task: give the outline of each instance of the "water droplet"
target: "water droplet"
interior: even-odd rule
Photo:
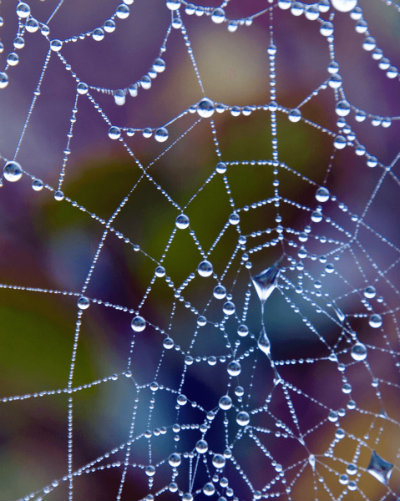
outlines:
[[[129,14],[130,14],[130,10],[128,6],[124,4],[121,4],[117,7],[116,12],[116,16],[120,19],[124,19],[128,18]]]
[[[334,147],[337,149],[344,149],[347,143],[345,136],[339,135],[334,139]]]
[[[345,319],[345,315],[342,310],[334,306],[332,306],[333,309],[338,319],[341,323],[343,323]]]
[[[227,371],[229,375],[234,377],[240,375],[241,371],[241,366],[239,362],[234,360],[230,362],[227,367]]]
[[[54,199],[57,201],[62,201],[64,198],[64,193],[60,190],[58,190],[54,192]]]
[[[312,222],[317,223],[321,222],[323,218],[321,211],[315,210],[317,211],[313,211],[311,218]]]
[[[201,118],[208,118],[212,116],[214,112],[214,102],[208,98],[204,98],[198,103],[197,108],[197,112]]]
[[[97,28],[93,30],[92,35],[93,40],[99,42],[103,40],[105,35],[103,29],[101,28]]]
[[[349,12],[355,8],[357,4],[357,0],[331,0],[332,6],[337,10],[341,12]]]
[[[134,317],[131,322],[131,327],[134,332],[141,332],[145,329],[146,325],[146,323],[145,319],[141,316],[138,315]]]
[[[338,416],[337,412],[332,410],[332,412],[331,410],[328,416],[328,420],[331,422],[336,422],[338,420]]]
[[[77,93],[81,95],[83,95],[87,94],[88,90],[88,85],[86,83],[82,82],[80,82],[77,86]]]
[[[294,109],[289,113],[288,117],[291,122],[295,123],[300,121],[301,119],[301,114],[300,110],[296,109]]]
[[[224,303],[223,308],[223,313],[226,315],[230,316],[234,314],[235,312],[235,305],[232,301],[228,301]]]
[[[220,469],[224,467],[226,461],[223,455],[219,454],[214,454],[213,458],[212,459],[212,463],[215,468]]]
[[[281,259],[275,263],[271,266],[260,273],[256,275],[251,277],[254,286],[261,303],[265,303],[272,293],[277,286],[277,282],[279,277],[280,269],[279,265],[281,261]]]
[[[369,286],[365,288],[364,292],[364,296],[369,299],[371,299],[375,297],[376,295],[376,290],[373,286]]]
[[[181,5],[181,1],[179,0],[167,0],[166,5],[167,8],[172,11],[179,9],[179,8]]]
[[[121,135],[121,132],[120,128],[115,126],[111,126],[109,129],[108,134],[109,138],[113,140],[115,140],[119,139]]]
[[[308,460],[311,467],[314,472],[315,470],[316,460],[314,454],[310,454]]]
[[[231,225],[235,225],[239,224],[240,220],[240,217],[238,213],[237,212],[233,212],[230,216],[229,218],[229,222]]]
[[[168,350],[172,349],[174,346],[174,342],[171,337],[166,337],[163,342],[163,347]]]
[[[155,475],[156,471],[155,467],[152,465],[150,465],[146,467],[145,472],[147,476],[151,477]]]
[[[158,73],[160,73],[164,71],[166,67],[166,65],[165,61],[161,58],[157,58],[154,62],[153,65],[153,69]]]
[[[375,477],[378,481],[387,486],[391,475],[393,470],[394,465],[388,462],[382,458],[373,450],[371,457],[367,470],[371,475]]]
[[[20,180],[23,174],[22,169],[19,163],[15,161],[8,161],[5,165],[3,169],[3,174],[5,179],[10,182],[16,182]]]
[[[315,197],[318,202],[323,203],[328,201],[330,197],[330,193],[328,189],[324,187],[320,187],[316,192]]]
[[[13,52],[11,52],[7,57],[7,62],[10,66],[14,66],[18,65],[19,61],[19,57],[17,53]]]
[[[187,228],[188,228],[190,222],[188,217],[186,215],[182,214],[178,215],[175,221],[175,224],[178,229],[183,230]]]
[[[30,13],[30,7],[27,3],[23,2],[19,2],[17,5],[16,10],[17,16],[21,18],[25,18],[29,17]]]
[[[362,361],[366,359],[367,357],[367,349],[365,345],[359,342],[352,346],[351,353],[352,358],[356,361]]]
[[[226,164],[224,162],[220,162],[216,165],[216,169],[217,173],[222,174],[224,174],[226,172],[227,168]]]
[[[32,182],[32,189],[35,191],[40,191],[42,190],[44,186],[42,181],[38,179],[34,179]]]
[[[168,461],[169,465],[174,468],[179,467],[179,466],[181,463],[181,458],[180,454],[176,453],[173,453],[169,456]]]
[[[237,415],[236,417],[236,421],[239,426],[246,426],[248,425],[250,421],[250,417],[248,413],[244,411],[240,411]]]
[[[85,310],[89,308],[90,304],[90,302],[88,298],[84,296],[81,296],[78,301],[78,308],[82,310]]]
[[[199,275],[203,277],[208,277],[212,275],[213,271],[213,267],[211,263],[207,260],[202,260],[198,266],[197,270]]]
[[[114,98],[115,104],[119,106],[123,106],[125,104],[126,100],[126,94],[124,90],[120,89],[114,92]]]
[[[62,44],[63,45],[62,41],[58,39],[55,39],[50,42],[50,49],[55,52],[59,52],[62,48]]]
[[[257,344],[258,348],[266,355],[269,357],[271,353],[271,345],[268,336],[264,327],[264,325],[261,331]]]
[[[178,405],[183,406],[187,404],[187,397],[185,395],[181,394],[179,396],[178,394],[177,401]]]
[[[168,137],[168,131],[165,127],[161,127],[155,131],[155,135],[154,136],[155,140],[159,142],[163,142],[167,141]]]
[[[383,322],[382,317],[378,314],[372,314],[369,318],[369,323],[370,327],[375,328],[379,328],[381,327]]]
[[[165,276],[166,272],[165,268],[162,266],[157,266],[156,270],[155,271],[156,276],[160,278]]]
[[[335,110],[337,115],[343,117],[349,115],[351,108],[350,109],[350,104],[345,100],[341,100],[336,104],[336,108]]]
[[[219,405],[220,409],[225,410],[225,411],[230,409],[232,406],[232,399],[227,395],[223,395],[219,400]]]
[[[351,463],[347,466],[346,471],[348,475],[355,475],[357,472],[357,467],[353,464]]]
[[[203,488],[203,493],[207,496],[212,496],[215,492],[215,488],[213,483],[211,482],[209,482],[205,484]]]
[[[196,451],[200,454],[203,454],[207,452],[208,448],[208,443],[204,440],[198,440],[195,446]]]
[[[221,8],[216,8],[212,13],[211,18],[214,23],[219,24],[224,22],[225,18],[225,11]]]
[[[214,297],[219,300],[225,298],[226,296],[226,291],[225,287],[221,285],[217,285],[214,289],[213,292]]]
[[[0,89],[2,89],[6,88],[9,82],[8,75],[4,72],[0,72]]]
[[[237,332],[240,337],[246,337],[248,334],[249,330],[247,326],[243,324],[242,324],[240,325],[239,326]]]

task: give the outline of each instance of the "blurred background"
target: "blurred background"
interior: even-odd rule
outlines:
[[[138,185],[112,224],[113,230],[106,237],[85,295],[92,301],[89,309],[84,311],[72,386],[90,385],[73,396],[73,471],[99,458],[93,469],[75,477],[73,500],[99,501],[117,498],[134,405],[137,398],[137,420],[122,500],[138,500],[170,483],[172,469],[165,460],[171,452],[190,452],[201,435],[198,427],[227,390],[235,403],[231,410],[217,414],[207,435],[210,450],[223,453],[228,433],[236,464],[228,459],[223,473],[239,500],[254,499],[242,472],[259,492],[284,468],[286,484],[280,478],[264,492],[265,498],[301,500],[308,499],[396,499],[400,488],[399,459],[400,437],[398,304],[399,300],[399,164],[394,162],[390,172],[366,166],[366,156],[356,155],[354,146],[335,151],[332,136],[313,123],[337,134],[334,91],[329,85],[301,107],[302,117],[310,121],[290,122],[287,114],[329,78],[329,43],[320,33],[320,23],[275,6],[273,17],[278,104],[277,123],[279,162],[280,195],[290,202],[281,205],[284,246],[276,241],[276,208],[272,202],[248,211],[245,207],[274,196],[270,112],[262,109],[235,116],[228,111],[213,114],[214,133],[207,118],[199,121],[195,108],[168,126],[169,139],[163,145],[139,132],[122,137],[131,151],[108,137],[108,127],[156,129],[197,103],[203,96],[181,29],[172,27],[163,56],[166,69],[121,106],[116,105],[113,92],[143,79],[157,59],[171,20],[171,12],[162,0],[136,0],[127,19],[116,19],[116,29],[99,42],[89,36],[64,44],[61,53],[71,70],[52,52],[17,158],[25,173],[17,184],[4,181],[0,193],[0,313],[0,381],[2,402],[0,413],[0,500],[28,499],[56,501],[68,499],[67,464],[68,416],[67,388],[77,317],[77,301],[109,218],[134,185]],[[269,104],[269,13],[254,17],[252,23],[216,24],[202,11],[220,6],[217,1],[204,0],[199,8],[179,8],[207,97],[230,107],[258,106]],[[367,152],[389,166],[399,152],[399,120],[384,128],[381,119],[400,116],[399,80],[388,77],[362,45],[367,35],[355,32],[356,19],[332,9],[321,16],[334,24],[334,48],[346,98],[354,106],[370,114],[363,123],[355,120],[355,107],[346,119]],[[17,51],[20,63],[8,69],[9,85],[0,92],[0,153],[4,162],[13,158],[48,51],[49,41],[40,32],[24,33],[25,47]],[[175,219],[183,208],[202,248],[207,252],[233,212],[222,175],[215,173],[217,158],[215,139],[228,166],[226,177],[235,207],[240,209],[240,233],[262,232],[238,249],[238,230],[230,224],[209,256],[219,276],[234,257],[222,283],[232,295],[238,314],[248,307],[246,322],[251,334],[243,339],[237,335],[238,317],[223,320],[222,303],[211,295],[217,280],[195,276],[182,295],[199,313],[206,311],[207,325],[198,327],[197,316],[178,299],[163,277],[153,277],[160,261],[176,288],[195,270],[202,257],[188,229],[175,232]],[[294,389],[275,389],[265,411],[251,414],[251,425],[269,432],[244,433],[234,420],[237,410],[262,408],[273,385],[273,374],[267,358],[254,347],[260,327],[260,305],[250,283],[250,273],[259,273],[284,255],[282,291],[275,291],[266,305],[265,320],[280,374]],[[93,30],[113,15],[119,3],[113,0],[65,0],[48,23],[51,39],[65,40]],[[367,0],[359,3],[370,32],[393,66],[400,67],[398,9],[389,3]],[[90,87],[90,94],[108,118],[108,125],[86,94],[79,96],[63,185],[64,201],[55,200],[76,93],[73,73]],[[15,0],[3,0],[0,5],[3,68],[19,27]],[[263,0],[231,0],[225,10],[228,19],[244,19],[272,6]],[[372,450],[395,466],[388,488],[367,472]],[[295,267],[300,245],[297,234],[312,225],[306,251],[335,265],[335,273],[326,275],[324,260],[304,258],[305,274]],[[31,16],[45,24],[60,2],[54,0],[30,0]],[[367,363],[354,363],[344,331],[353,331],[368,348]],[[323,205],[324,220],[316,225],[309,218],[318,205],[314,192],[324,184],[335,198]],[[208,458],[199,464],[192,492],[201,489],[215,469]],[[241,375],[233,378],[225,371],[236,342],[240,341]],[[184,458],[176,481],[183,493],[190,490],[189,477],[193,457]],[[351,492],[339,479],[351,462],[357,464],[357,489]],[[143,333],[131,333],[131,310],[139,309],[148,323]],[[347,436],[333,447],[332,457],[324,456],[339,426]],[[351,245],[345,232],[355,233],[355,223],[350,214],[363,215],[363,223]],[[370,313],[382,314],[383,326],[377,330],[367,325]],[[195,404],[176,409],[176,397],[181,391]],[[143,468],[159,463],[152,487]],[[32,178],[39,179],[54,190],[32,191]],[[345,330],[337,320],[332,302],[347,315]],[[227,491],[220,487],[214,495],[196,494],[195,499],[216,499]],[[195,423],[195,429],[172,431],[173,423]],[[293,289],[301,279],[311,303]],[[181,498],[179,491],[160,494],[161,501]],[[362,295],[368,285],[378,290],[374,299]],[[244,268],[243,251],[249,252],[252,270]],[[312,277],[322,277],[322,300]],[[343,392],[343,374],[352,387],[351,395]],[[153,381],[174,391],[154,390],[148,386]],[[329,347],[340,355],[337,361],[328,361]],[[330,410],[340,411],[338,421],[328,420]],[[149,166],[150,178],[142,179],[141,166]],[[165,337],[173,338],[175,348],[165,349]],[[315,472],[308,462],[309,453],[317,458]],[[196,359],[184,369],[184,353]],[[329,315],[321,315],[316,305],[321,303]],[[7,401],[7,397],[25,395],[30,398]],[[36,292],[25,287],[66,293]],[[160,185],[176,205],[163,195]],[[293,435],[303,435],[303,445]],[[372,124],[371,115],[382,117]]]

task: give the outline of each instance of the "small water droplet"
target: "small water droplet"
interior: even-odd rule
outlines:
[[[59,52],[62,48],[62,44],[63,45],[62,41],[58,39],[55,39],[50,42],[50,49],[55,52]]]
[[[208,118],[212,116],[214,112],[214,102],[208,98],[204,98],[198,103],[197,108],[197,112],[201,118]]]
[[[23,2],[19,2],[17,5],[16,10],[17,16],[21,18],[25,18],[29,17],[30,13],[30,7],[27,3]]]
[[[235,377],[241,374],[241,366],[239,362],[235,360],[234,360],[230,362],[227,367],[227,371],[229,375]]]
[[[370,327],[375,328],[379,328],[382,326],[383,322],[382,317],[378,314],[372,314],[369,318],[369,323]]]
[[[230,316],[234,314],[235,312],[235,305],[232,301],[228,301],[224,303],[223,308],[223,313],[226,315]]]
[[[315,470],[316,460],[314,454],[310,454],[308,460],[311,467],[314,472]]]
[[[178,467],[181,463],[181,455],[177,453],[173,453],[169,456],[168,461],[169,465],[174,468]]]
[[[89,308],[90,304],[90,302],[88,298],[84,296],[81,296],[78,301],[78,308],[82,310],[85,310]]]
[[[6,180],[10,182],[16,182],[20,180],[22,176],[23,172],[21,167],[19,163],[15,161],[8,161],[5,165],[3,169],[3,175]]]
[[[126,100],[126,94],[124,90],[120,89],[114,92],[114,98],[115,104],[119,106],[123,106],[125,104]]]
[[[213,292],[214,297],[219,300],[225,298],[226,296],[226,291],[225,287],[221,285],[217,285],[214,289]]]
[[[146,325],[146,323],[145,319],[141,316],[138,315],[134,317],[131,322],[131,327],[134,332],[141,332],[145,329]]]
[[[345,100],[341,100],[337,102],[335,111],[338,116],[344,117],[348,115],[349,115],[351,108],[350,109],[350,104]]]
[[[332,306],[333,309],[338,319],[341,323],[343,323],[345,319],[345,315],[341,309],[334,306]]]
[[[9,82],[8,75],[4,72],[0,72],[0,89],[3,89],[7,87]]]
[[[248,335],[249,331],[248,327],[246,325],[242,324],[240,325],[239,326],[237,332],[240,337],[246,337]]]
[[[316,192],[315,197],[318,202],[323,203],[328,201],[330,197],[330,193],[328,189],[324,187],[320,187]]]
[[[35,191],[40,191],[42,190],[44,186],[42,181],[38,179],[34,179],[32,182],[32,189]]]
[[[213,267],[211,263],[207,260],[202,260],[198,266],[197,270],[199,275],[203,277],[208,277],[212,275],[213,271]]]
[[[219,405],[220,409],[225,410],[225,411],[230,409],[232,406],[232,399],[227,395],[223,395],[219,400]]]
[[[113,140],[115,140],[119,139],[121,135],[121,132],[120,128],[115,126],[111,126],[109,129],[108,134],[109,138]]]
[[[393,470],[394,465],[390,463],[382,458],[373,450],[371,457],[367,470],[371,475],[375,477],[378,481],[387,486]]]
[[[179,0],[167,0],[166,5],[167,8],[172,11],[179,9],[179,8],[181,5],[181,1]]]
[[[375,297],[376,295],[376,291],[375,287],[371,286],[369,286],[365,288],[364,292],[364,296],[369,299],[371,299]]]
[[[222,454],[214,454],[213,458],[212,459],[212,463],[215,468],[220,469],[224,467],[225,465],[226,460]]]
[[[367,357],[367,349],[365,345],[359,342],[352,346],[351,353],[352,358],[356,361],[362,361],[366,359]]]

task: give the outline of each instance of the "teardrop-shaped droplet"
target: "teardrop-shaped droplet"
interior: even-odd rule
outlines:
[[[258,345],[258,347],[263,353],[269,357],[271,353],[271,345],[268,336],[264,327],[263,328],[260,334],[257,345]]]
[[[380,457],[375,451],[373,451],[371,457],[367,470],[371,475],[375,477],[378,481],[387,486],[393,470],[394,465]]]
[[[269,297],[273,291],[276,287],[280,271],[279,265],[281,261],[281,259],[274,264],[257,275],[251,277],[254,286],[257,294],[261,302],[264,303]]]

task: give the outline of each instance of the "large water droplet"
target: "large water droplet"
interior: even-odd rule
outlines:
[[[227,367],[227,371],[229,375],[234,377],[239,375],[241,372],[241,366],[239,362],[234,360],[229,363]]]
[[[131,322],[131,327],[134,332],[141,332],[145,329],[146,325],[146,323],[145,319],[141,316],[138,315],[134,317]]]
[[[225,21],[225,11],[221,8],[216,8],[212,13],[211,18],[214,23],[219,24]]]
[[[332,6],[337,10],[341,12],[348,12],[352,10],[356,7],[357,3],[357,0],[331,0]]]
[[[225,410],[225,411],[230,409],[232,406],[232,399],[227,395],[223,395],[219,400],[219,405],[220,409]]]
[[[301,120],[301,114],[300,110],[296,109],[294,109],[289,113],[288,117],[291,122],[295,123]]]
[[[369,323],[370,327],[374,328],[378,328],[382,326],[383,320],[382,322],[382,317],[378,314],[372,314],[369,318]]]
[[[173,453],[169,456],[168,461],[169,465],[174,468],[178,467],[181,463],[181,457],[179,453]]]
[[[214,112],[214,102],[208,98],[204,98],[198,103],[197,107],[197,111],[200,117],[204,118],[208,118],[212,116]]]
[[[246,426],[248,425],[250,421],[250,417],[248,413],[244,411],[240,411],[237,415],[236,417],[236,421],[239,426]]]
[[[269,297],[277,286],[278,276],[279,278],[280,268],[279,266],[281,259],[274,264],[260,273],[256,275],[251,277],[254,286],[257,294],[261,302],[264,303]]]
[[[223,455],[219,454],[214,454],[213,458],[212,459],[212,463],[215,468],[220,469],[224,467],[225,465],[225,459]]]
[[[390,463],[382,458],[373,450],[371,457],[367,470],[371,475],[375,477],[378,481],[387,486],[391,475],[393,470],[394,465]]]
[[[316,192],[315,197],[318,202],[323,203],[328,201],[330,196],[329,190],[328,189],[324,187],[320,187]]]
[[[213,483],[211,482],[207,482],[203,487],[203,493],[207,496],[212,496],[215,492],[215,487]]]
[[[366,359],[367,357],[367,349],[365,345],[361,343],[358,342],[353,346],[351,350],[351,354],[352,358],[356,361],[362,361]]]
[[[376,291],[375,287],[371,286],[369,286],[365,288],[364,292],[364,296],[369,299],[371,299],[375,297],[376,293]]]
[[[17,16],[21,18],[25,18],[29,17],[30,13],[30,8],[28,4],[24,2],[19,2],[17,5],[16,10]]]
[[[3,169],[3,174],[5,179],[10,182],[16,182],[20,180],[23,174],[22,169],[19,163],[15,161],[10,161],[5,164],[5,165]]]
[[[208,448],[208,443],[204,440],[198,440],[195,446],[196,451],[201,454],[203,454],[207,452]]]
[[[88,298],[84,296],[81,296],[79,299],[77,304],[79,309],[84,310],[88,309],[90,305],[90,302]]]
[[[214,289],[213,292],[214,297],[219,300],[225,298],[226,296],[226,291],[225,287],[221,285],[217,285]]]
[[[175,224],[177,228],[182,230],[188,228],[189,224],[189,219],[186,215],[182,214],[176,217]]]
[[[4,72],[0,72],[0,89],[2,89],[6,88],[9,82],[8,75]]]
[[[199,275],[203,277],[208,277],[212,275],[213,271],[213,267],[211,263],[207,260],[202,260],[198,266],[197,270]]]
[[[55,39],[50,42],[50,49],[55,52],[59,52],[62,48],[62,44],[63,45],[62,41],[58,39]]]
[[[179,8],[181,5],[181,1],[179,0],[167,0],[166,5],[168,9],[172,11],[175,10],[179,9]]]
[[[155,131],[155,133],[154,137],[156,141],[161,142],[165,142],[168,138],[168,131],[165,127],[161,127]]]
[[[226,301],[223,306],[223,313],[226,315],[230,316],[234,314],[235,312],[235,304],[231,301]]]

